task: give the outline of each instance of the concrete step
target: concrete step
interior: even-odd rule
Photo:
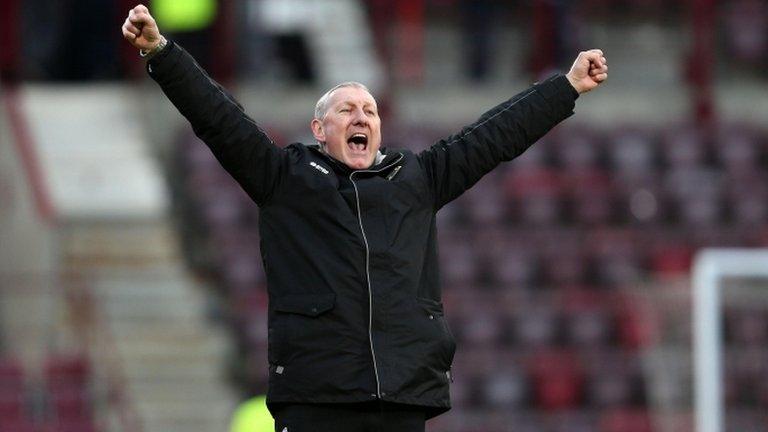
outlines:
[[[204,358],[186,359],[150,359],[146,360],[134,355],[130,360],[123,361],[123,370],[125,375],[133,379],[145,381],[148,380],[169,380],[186,381],[190,380],[199,383],[199,381],[206,380],[214,381],[222,379],[224,375],[223,365],[219,367],[211,367],[212,360]]]
[[[170,226],[160,221],[148,221],[144,223],[98,223],[76,226],[64,231],[61,240],[63,260],[69,268],[88,269],[113,266],[133,268],[152,267],[160,265],[167,266],[179,261],[178,243]]]
[[[103,310],[106,317],[111,320],[118,321],[135,321],[152,322],[158,325],[165,323],[175,322],[179,324],[183,323],[191,325],[198,320],[204,319],[202,306],[185,302],[180,304],[171,303],[167,304],[148,302],[125,303],[125,304],[119,302],[111,303],[104,303]]]
[[[148,340],[161,341],[169,343],[179,342],[185,344],[198,343],[201,339],[212,338],[221,338],[228,341],[228,335],[222,330],[203,323],[197,326],[192,327],[188,327],[177,325],[168,325],[158,326],[151,323],[130,321],[126,322],[115,323],[111,329],[113,338],[124,343],[130,343],[133,341],[144,341]]]
[[[234,403],[224,402],[207,402],[198,403],[182,402],[157,404],[137,402],[137,411],[142,415],[145,432],[159,432],[224,431],[228,430],[231,416],[235,407]]]
[[[132,381],[129,386],[130,390],[133,394],[144,395],[142,399],[148,401],[151,399],[154,403],[164,403],[167,401],[172,403],[203,402],[214,400],[224,401],[232,399],[232,390],[220,381],[196,380],[187,380],[181,381],[159,380],[154,382],[138,381]],[[206,392],[199,392],[201,384],[206,386]]]
[[[215,339],[203,339],[199,343],[191,344],[165,343],[165,341],[145,340],[138,340],[128,343],[118,340],[115,341],[116,348],[128,359],[140,358],[149,360],[154,359],[166,359],[170,360],[185,359],[198,359],[215,360],[226,352],[228,346],[225,342]]]

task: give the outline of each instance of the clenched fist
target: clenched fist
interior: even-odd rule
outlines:
[[[581,94],[589,91],[595,88],[607,79],[608,71],[607,61],[600,49],[593,49],[592,50],[584,51],[580,53],[566,76],[574,88]]]
[[[154,19],[150,14],[148,9],[143,5],[138,5],[130,10],[128,15],[122,27],[122,31],[124,38],[130,42],[134,47],[147,52],[152,50],[160,44],[162,37]]]

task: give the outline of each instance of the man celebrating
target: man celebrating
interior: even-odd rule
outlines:
[[[448,410],[452,362],[456,346],[444,317],[439,283],[436,238],[436,213],[500,163],[515,158],[558,123],[572,114],[577,95],[594,89],[607,78],[606,60],[599,49],[580,53],[568,74],[555,76],[528,89],[486,112],[476,122],[418,154],[405,150],[381,148],[381,128],[376,101],[361,83],[347,82],[334,87],[318,100],[310,126],[317,145],[292,144],[279,149],[223,88],[210,78],[180,46],[164,38],[146,7],[140,5],[131,10],[122,28],[124,37],[148,59],[147,71],[214,154],[259,207],[262,254],[269,292],[269,388],[266,402],[275,419],[275,431],[310,432],[424,431],[426,420]]]

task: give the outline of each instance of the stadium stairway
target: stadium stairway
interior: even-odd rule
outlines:
[[[108,276],[95,278],[93,287],[100,300],[104,318],[109,328],[114,345],[114,353],[120,361],[128,395],[146,432],[200,431],[225,430],[235,403],[232,393],[222,380],[228,342],[223,334],[206,322],[205,312],[206,308],[204,290],[191,280],[179,266],[165,266],[151,270],[128,270],[120,274],[112,270]]]

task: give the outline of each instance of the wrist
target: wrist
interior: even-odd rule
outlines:
[[[139,55],[147,60],[151,59],[153,57],[163,49],[167,45],[168,41],[164,36],[160,35],[158,42],[153,48],[146,50],[140,50]]]
[[[578,85],[577,81],[572,77],[570,73],[569,73],[565,75],[570,84],[578,94],[581,94],[582,92]]]

